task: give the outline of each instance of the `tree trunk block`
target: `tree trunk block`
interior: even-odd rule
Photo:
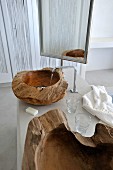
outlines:
[[[97,124],[95,134],[90,138],[86,138],[75,132],[71,132],[66,118],[64,113],[61,111],[57,109],[50,111],[39,117],[36,117],[31,120],[28,126],[28,128],[26,138],[23,158],[22,169],[25,170],[102,170],[113,170],[113,129],[106,126],[102,124]]]
[[[46,105],[51,104],[58,101],[64,97],[68,85],[66,81],[65,82],[63,74],[61,70],[62,69],[56,69],[55,72],[52,73],[52,68],[45,68],[45,69],[34,71],[25,71],[17,73],[17,74],[14,78],[12,83],[12,87],[13,91],[17,98],[18,98],[28,103],[36,105]]]

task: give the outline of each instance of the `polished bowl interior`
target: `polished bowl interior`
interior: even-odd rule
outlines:
[[[53,72],[52,74],[52,71],[46,70],[40,70],[38,71],[31,71],[26,73],[23,77],[23,82],[30,86],[39,87],[45,87],[53,85],[57,83],[60,79],[59,74],[57,72]]]

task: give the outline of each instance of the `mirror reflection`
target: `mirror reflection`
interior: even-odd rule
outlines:
[[[92,7],[93,1],[91,0],[38,0],[39,10],[40,33],[40,51],[42,56],[46,56],[56,58],[78,62],[86,63],[88,46],[89,39],[90,25],[91,15],[92,11]]]

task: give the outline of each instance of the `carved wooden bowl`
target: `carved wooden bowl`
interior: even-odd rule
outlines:
[[[51,104],[58,101],[64,97],[68,85],[67,83],[64,79],[61,69],[56,69],[55,72],[54,71],[52,76],[52,68],[45,68],[45,69],[33,71],[25,71],[17,73],[17,74],[14,78],[12,84],[12,88],[14,93],[16,97],[28,103],[36,105],[46,105]]]
[[[24,149],[23,161],[22,166],[22,170],[113,170],[113,129],[103,124],[98,123],[96,127],[95,134],[91,137],[82,137],[79,133],[71,131],[68,123],[68,119],[66,119],[65,115],[62,111],[58,109],[54,109],[38,117],[33,118],[29,123],[28,126],[26,137]]]

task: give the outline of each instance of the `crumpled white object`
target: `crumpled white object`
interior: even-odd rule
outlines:
[[[87,110],[88,112],[97,117],[104,122],[109,125],[113,127],[113,108],[112,97],[109,95],[107,93],[104,86],[92,86],[92,90],[88,93],[83,96],[83,108]]]

